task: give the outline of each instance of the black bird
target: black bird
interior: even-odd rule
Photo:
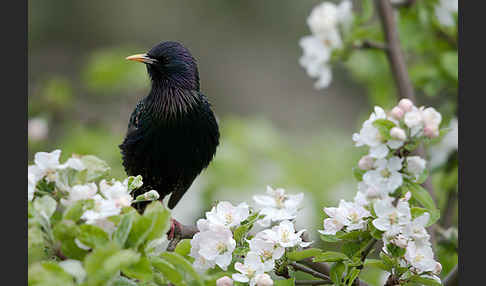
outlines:
[[[123,159],[124,168],[128,175],[142,175],[144,183],[142,188],[134,191],[135,196],[151,189],[159,191],[161,201],[166,196],[171,194],[168,204],[169,209],[174,208],[200,172],[208,166],[215,154],[219,141],[219,128],[214,114],[206,96],[200,92],[199,76],[196,61],[185,47],[176,42],[161,42],[144,54],[139,54],[127,57],[126,59],[145,63],[151,80],[151,89],[148,95],[139,101],[130,117],[126,136],[120,147]],[[148,202],[141,202],[135,207],[142,212]]]

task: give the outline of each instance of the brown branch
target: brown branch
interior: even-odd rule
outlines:
[[[353,46],[354,49],[371,49],[382,50],[386,50],[389,48],[383,43],[375,42],[368,40],[363,40],[363,41],[355,43]]]
[[[443,281],[443,285],[446,286],[455,286],[459,285],[458,276],[458,265],[456,265],[445,278]]]
[[[325,280],[331,281],[329,277],[328,276],[314,270],[303,265],[301,265],[295,262],[289,262],[289,265],[293,267],[295,269],[293,270],[304,272],[309,274],[315,277]]]
[[[408,7],[406,8],[410,7],[416,3],[416,0],[408,0],[401,3],[397,3],[391,5],[395,8],[406,7]]]
[[[296,280],[295,283],[295,285],[328,285],[333,283],[332,281],[326,280]]]
[[[388,0],[375,0],[375,4],[378,10],[388,49],[386,49],[387,56],[389,60],[394,78],[398,88],[399,98],[407,98],[413,101],[415,101],[414,91],[408,73],[400,43],[394,12],[391,2]]]

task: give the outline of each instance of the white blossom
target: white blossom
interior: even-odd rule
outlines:
[[[268,229],[261,231],[259,237],[263,239],[279,245],[284,248],[298,246],[305,247],[311,244],[311,242],[303,242],[301,236],[305,229],[300,230],[296,233],[293,223],[287,220],[283,220],[279,225],[275,226],[270,229]]]
[[[255,278],[256,286],[272,286],[274,283],[270,276],[269,275],[265,273],[262,273],[257,275],[256,276]]]
[[[403,201],[399,201],[396,207],[392,204],[392,200],[391,198],[387,200],[379,200],[374,203],[374,208],[377,218],[371,222],[377,229],[385,232],[385,236],[390,237],[399,234],[402,227],[410,222],[411,218],[410,209],[408,202]]]
[[[409,99],[405,98],[399,101],[398,107],[404,111],[404,112],[408,112],[412,110],[414,106],[413,102]]]
[[[43,118],[33,118],[28,120],[28,137],[30,140],[37,141],[43,140],[47,139],[48,131],[49,130],[47,121]]]
[[[309,77],[316,78],[318,79],[314,86],[317,89],[326,88],[331,82],[332,78],[332,74],[330,66],[328,64],[331,54],[331,49],[323,44],[323,42],[318,38],[314,36],[304,36],[299,42],[299,44],[303,50],[303,55],[299,60],[299,64],[304,67]]]
[[[347,231],[351,231],[355,230],[364,229],[366,226],[366,222],[365,218],[371,216],[370,212],[358,204],[341,200],[337,208],[333,207],[325,208],[324,210],[329,217],[324,220],[324,231],[318,230],[322,234],[330,234],[334,235],[338,231],[345,227]]]
[[[368,170],[372,168],[373,168],[375,162],[375,158],[372,157],[368,155],[365,155],[360,159],[358,163],[358,167],[363,170]]]
[[[116,202],[112,200],[108,200],[104,198],[101,195],[97,194],[91,198],[95,201],[94,209],[90,209],[84,212],[81,218],[85,219],[87,224],[95,224],[99,220],[103,220],[111,216],[117,215],[120,213],[121,209],[117,206]]]
[[[285,251],[285,248],[281,246],[274,241],[269,240],[265,240],[262,236],[264,237],[264,233],[258,233],[255,237],[248,241],[249,243],[250,251],[257,253],[261,259],[264,263],[265,267],[265,271],[271,271],[274,267],[274,261],[282,257]]]
[[[214,261],[221,269],[226,270],[232,259],[232,253],[236,247],[236,243],[232,236],[232,232],[227,228],[223,226],[219,225],[214,225],[211,230],[200,233],[199,251],[198,252],[203,258],[210,261]]]
[[[380,159],[375,162],[375,169],[367,171],[363,176],[363,180],[366,184],[382,191],[386,193],[390,193],[392,192],[402,185],[403,181],[402,173],[398,172],[402,169],[402,162],[403,158],[401,158],[394,156],[388,159]]]
[[[390,136],[396,140],[405,141],[407,138],[405,131],[401,128],[397,127],[393,127],[390,131]]]
[[[417,179],[422,174],[425,169],[426,165],[426,161],[419,156],[410,156],[406,158],[407,162],[407,170]]]
[[[233,286],[233,281],[230,277],[226,276],[224,276],[216,280],[216,286]]]
[[[240,282],[247,283],[251,286],[255,286],[257,281],[256,279],[259,274],[263,274],[265,266],[258,255],[254,252],[249,251],[244,259],[244,263],[236,262],[234,266],[235,269],[241,273],[236,273],[232,275],[233,280]]]
[[[453,118],[450,122],[448,128],[451,129],[447,132],[439,143],[430,147],[429,151],[431,156],[430,163],[430,167],[434,168],[439,166],[445,163],[450,154],[458,149],[458,122],[457,118]]]
[[[100,187],[100,191],[106,199],[112,201],[118,209],[119,208],[126,207],[131,205],[133,198],[130,194],[126,186],[122,183],[118,181],[112,182],[107,182],[106,180],[102,180],[99,185]]]
[[[203,272],[210,268],[212,268],[215,266],[215,262],[212,260],[208,260],[203,257],[199,252],[201,247],[201,237],[203,232],[197,232],[193,237],[190,242],[191,244],[191,248],[189,256],[193,257],[195,259],[193,263],[193,266],[197,272]]]
[[[265,215],[265,217],[257,222],[262,226],[266,227],[270,226],[271,222],[294,219],[297,215],[299,208],[304,196],[303,193],[292,195],[286,194],[284,189],[280,188],[274,189],[267,185],[266,195],[257,195],[253,196],[253,200],[260,206],[263,207],[260,212],[260,215]]]
[[[69,193],[67,199],[62,198],[60,201],[63,205],[67,206],[71,205],[77,201],[82,200],[93,198],[96,194],[98,189],[95,183],[87,183],[89,184],[81,185],[76,185],[69,189],[68,191]]]
[[[359,133],[354,133],[352,138],[355,143],[355,146],[366,146],[370,147],[370,152],[369,154],[371,157],[379,159],[384,158],[388,155],[389,151],[389,147],[395,149],[401,147],[403,144],[403,142],[399,140],[387,140],[382,136],[377,128],[373,124],[374,121],[378,119],[388,119],[385,112],[380,106],[375,106],[374,111],[370,116],[369,119],[364,122],[361,129]]]
[[[230,202],[222,201],[224,202],[219,202],[217,206],[213,207],[210,212],[206,212],[206,216],[209,223],[214,224],[222,225],[227,227],[231,227],[239,225],[243,221],[248,217],[249,213],[249,206],[245,203],[241,203],[237,206],[233,206]]]
[[[28,175],[28,201],[32,201],[33,199],[36,186],[37,182],[36,178],[34,174],[29,172]]]
[[[430,218],[430,217],[429,213],[424,213],[424,214],[416,218],[410,223],[405,225],[403,229],[402,228],[402,232],[404,236],[418,244],[428,244],[429,242],[428,241],[430,237],[425,228]]]
[[[424,244],[419,245],[414,242],[409,242],[404,256],[407,261],[411,264],[415,272],[419,274],[423,272],[431,272],[436,270],[437,264],[433,257],[433,251],[430,245],[422,245]]]
[[[458,0],[440,0],[438,4],[435,7],[435,14],[440,24],[444,26],[452,26],[456,25],[454,18],[454,14],[457,15],[458,9]]]
[[[78,260],[68,259],[58,263],[63,269],[64,271],[68,273],[74,277],[77,283],[82,283],[86,276],[86,272],[83,267],[82,263]]]

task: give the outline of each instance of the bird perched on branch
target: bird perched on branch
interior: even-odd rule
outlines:
[[[159,191],[161,201],[166,196],[171,194],[168,204],[168,208],[174,208],[200,172],[208,166],[215,154],[219,141],[219,129],[216,119],[206,96],[200,92],[199,77],[196,61],[187,49],[177,42],[161,42],[144,54],[139,54],[127,57],[127,60],[137,61],[146,64],[147,70],[151,80],[151,89],[148,95],[139,101],[130,117],[126,136],[120,147],[123,158],[123,165],[128,175],[139,175],[143,176],[144,186],[140,189],[135,191],[135,197],[140,194],[151,189]],[[148,202],[142,202],[135,206],[139,211],[143,211]]]

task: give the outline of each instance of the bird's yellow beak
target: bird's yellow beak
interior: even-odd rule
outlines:
[[[145,63],[152,64],[158,60],[156,60],[150,57],[146,54],[136,54],[134,55],[133,55],[126,57],[126,60],[129,60],[141,62]]]

